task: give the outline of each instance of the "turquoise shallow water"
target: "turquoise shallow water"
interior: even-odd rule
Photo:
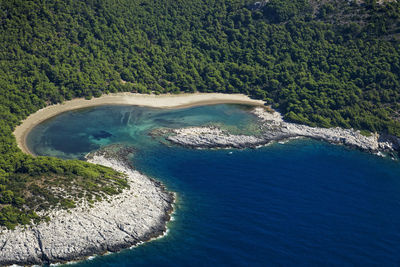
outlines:
[[[396,266],[400,264],[400,163],[358,151],[311,140],[298,140],[283,144],[274,144],[260,149],[232,150],[193,150],[160,144],[147,135],[148,131],[156,127],[177,127],[215,123],[221,123],[240,132],[248,132],[256,119],[246,111],[246,107],[235,105],[216,105],[178,110],[162,110],[134,107],[100,107],[65,113],[40,125],[32,131],[28,138],[30,148],[38,154],[72,158],[79,158],[90,151],[111,143],[124,143],[136,145],[137,151],[132,162],[138,170],[163,182],[169,190],[177,192],[178,196],[174,220],[169,223],[169,232],[167,236],[132,249],[75,264],[79,266],[216,266],[324,265],[344,266],[365,265]]]

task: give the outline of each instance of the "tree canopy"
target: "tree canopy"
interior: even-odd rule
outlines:
[[[100,194],[104,179],[113,177],[112,186],[120,183],[119,176],[108,169],[77,161],[66,161],[45,157],[34,158],[23,154],[17,147],[12,131],[28,115],[47,105],[78,97],[97,97],[104,93],[127,91],[145,93],[211,92],[242,93],[265,100],[276,108],[289,120],[314,126],[330,127],[335,126],[381,132],[400,136],[400,19],[400,5],[397,1],[380,4],[373,0],[363,2],[342,0],[270,0],[257,3],[245,0],[94,0],[84,1],[62,0],[0,0],[0,225],[12,227],[18,223],[27,223],[36,217],[35,210],[56,205],[72,206],[70,202],[41,185],[57,181],[58,186],[72,180],[83,189],[91,189],[94,195]]]

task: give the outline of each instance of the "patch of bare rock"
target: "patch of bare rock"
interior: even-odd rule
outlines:
[[[333,128],[327,128],[313,127],[284,121],[280,113],[266,109],[262,107],[256,107],[251,111],[259,118],[259,126],[261,130],[261,135],[254,136],[248,135],[233,135],[228,132],[215,127],[192,127],[177,129],[164,129],[162,134],[167,134],[166,140],[174,144],[192,148],[238,148],[255,147],[267,144],[273,141],[281,141],[289,139],[303,137],[326,141],[335,144],[340,144],[372,152],[384,151],[389,152],[398,151],[400,148],[400,139],[394,136],[382,135],[375,133],[368,136],[362,135],[359,130],[349,129],[344,129],[339,127]]]
[[[139,243],[161,235],[166,231],[166,224],[169,220],[173,207],[174,195],[166,190],[161,184],[132,169],[128,162],[117,157],[115,151],[110,154],[105,149],[86,156],[89,162],[110,167],[125,174],[130,187],[120,194],[96,203],[90,208],[88,203],[83,203],[78,207],[68,210],[54,210],[50,212],[51,221],[28,227],[19,227],[14,230],[3,230],[0,236],[0,265],[6,265],[16,264],[21,265],[37,265],[78,260],[92,255],[104,253],[108,251],[113,252],[133,246]]]

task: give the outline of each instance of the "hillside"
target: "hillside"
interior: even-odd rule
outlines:
[[[265,100],[281,112],[288,120],[313,126],[354,128],[400,136],[400,3],[393,1],[382,3],[370,0],[364,2],[339,0],[316,1],[312,0],[273,0],[257,3],[240,0],[153,0],[93,0],[89,1],[53,0],[44,1],[2,0],[0,6],[0,193],[0,224],[11,228],[19,223],[28,223],[31,218],[42,219],[33,212],[57,205],[70,206],[89,191],[88,198],[94,201],[105,194],[114,193],[124,187],[124,180],[113,171],[78,161],[66,161],[45,157],[34,158],[21,152],[17,147],[12,131],[28,115],[47,105],[78,97],[97,97],[104,93],[126,91],[145,93],[213,92],[242,93]],[[71,197],[66,198],[43,186],[51,181],[71,192]]]

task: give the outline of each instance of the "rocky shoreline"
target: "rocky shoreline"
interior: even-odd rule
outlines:
[[[177,129],[160,129],[156,132],[153,132],[153,135],[164,135],[166,140],[172,143],[186,147],[193,148],[207,148],[211,149],[216,148],[238,148],[238,149],[250,147],[256,147],[261,145],[265,145],[268,141],[258,137],[249,135],[234,135],[214,126],[209,126],[205,127],[192,127]]]
[[[63,262],[82,259],[88,256],[121,250],[162,235],[166,232],[166,224],[170,219],[170,215],[173,209],[174,194],[166,191],[162,184],[141,174],[130,167],[127,157],[131,150],[115,146],[111,149],[97,151],[88,155],[87,160],[92,163],[99,164],[112,168],[125,174],[130,187],[120,194],[95,203],[93,207],[88,203],[84,202],[78,207],[68,210],[54,210],[50,212],[50,221],[27,227],[18,227],[14,230],[3,230],[0,236],[0,265],[38,265]]]
[[[368,136],[362,135],[359,131],[351,129],[335,128],[326,128],[312,127],[295,123],[285,122],[279,112],[260,107],[252,109],[252,113],[258,117],[258,122],[260,130],[260,134],[256,135],[235,135],[228,132],[212,126],[202,127],[192,127],[177,129],[161,129],[155,135],[164,135],[166,140],[174,144],[192,148],[252,148],[268,144],[275,141],[284,141],[290,139],[303,137],[326,141],[330,143],[343,145],[375,153],[382,152],[387,152],[392,153],[400,150],[400,138],[394,136],[380,135],[375,133]]]

